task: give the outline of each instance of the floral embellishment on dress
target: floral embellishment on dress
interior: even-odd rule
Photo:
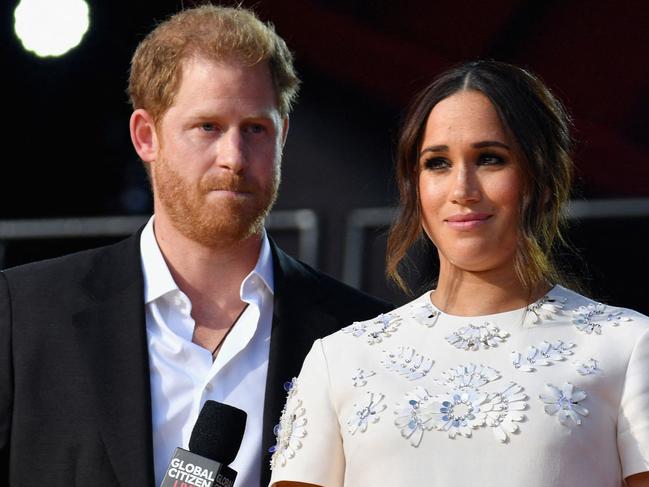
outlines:
[[[283,385],[284,390],[287,394],[287,402],[293,397],[296,395],[297,391],[297,378],[293,377],[290,381],[285,382]]]
[[[564,306],[567,302],[567,298],[559,298],[547,294],[537,301],[529,305],[526,310],[527,312],[526,316],[529,316],[532,322],[536,324],[544,320],[551,320],[555,319],[557,315],[563,314]]]
[[[574,352],[570,350],[576,346],[572,343],[565,343],[561,341],[551,342],[544,341],[537,346],[529,346],[523,354],[515,351],[511,353],[511,360],[515,368],[525,372],[532,372],[536,370],[536,366],[547,366],[555,362],[564,360]]]
[[[440,316],[440,312],[434,309],[430,302],[424,302],[411,306],[411,310],[413,319],[422,325],[429,327],[429,328],[434,326],[436,322],[438,317]]]
[[[415,352],[414,348],[399,346],[396,353],[390,353],[386,352],[386,358],[379,363],[387,369],[397,373],[408,380],[415,380],[424,377],[430,370],[434,362],[432,359],[423,356]]]
[[[280,418],[280,423],[274,427],[274,433],[276,436],[276,444],[268,450],[273,454],[271,460],[271,468],[275,468],[286,465],[287,460],[293,458],[298,450],[302,447],[302,440],[306,435],[306,429],[307,419],[305,415],[305,409],[302,405],[302,401],[296,397],[297,391],[297,382],[295,378],[290,382],[285,383],[284,387],[288,394],[287,401]]]
[[[342,329],[343,332],[351,334],[356,337],[366,336],[367,342],[371,345],[382,342],[384,338],[390,337],[393,333],[397,331],[402,319],[400,316],[389,313],[387,314],[382,314],[372,320],[361,322],[355,322],[348,326]]]
[[[488,383],[500,378],[499,372],[493,368],[483,365],[478,365],[471,363],[467,365],[462,365],[448,369],[441,374],[443,378],[442,385],[458,389],[463,389],[469,387],[480,387]],[[438,379],[436,382],[440,382]]]
[[[373,393],[368,391],[364,401],[353,404],[354,413],[346,421],[349,433],[353,435],[358,431],[362,433],[367,430],[368,424],[378,422],[380,418],[380,413],[385,410],[387,406],[384,404],[380,404],[385,396],[380,393]]]
[[[446,394],[436,396],[437,401],[433,406],[437,420],[436,429],[442,431],[447,431],[449,438],[455,438],[457,434],[470,438],[473,430],[485,424],[486,416],[486,412],[482,410],[482,406],[488,400],[488,395],[473,388],[467,388],[462,391],[452,391]]]
[[[481,349],[488,349],[496,346],[504,341],[509,336],[508,332],[500,330],[498,326],[488,322],[481,325],[476,325],[470,324],[454,332],[445,338],[447,342],[459,349],[475,351]]]
[[[357,368],[355,373],[352,379],[354,387],[364,387],[367,383],[367,379],[375,375],[376,372]]]
[[[470,364],[452,368],[444,372],[442,381],[436,381],[449,388],[447,392],[434,396],[430,406],[436,422],[435,429],[446,432],[451,439],[458,435],[470,438],[473,430],[485,426],[491,427],[496,438],[502,442],[507,442],[509,438],[508,434],[518,432],[518,422],[525,420],[525,415],[520,412],[527,408],[527,395],[523,393],[523,387],[513,382],[509,383],[504,389],[489,393],[482,390],[482,387],[500,378],[499,372],[489,366]]]
[[[570,382],[566,382],[559,388],[551,384],[546,385],[547,393],[538,396],[545,404],[544,409],[547,414],[552,415],[556,414],[560,423],[565,426],[570,426],[571,422],[577,425],[581,425],[581,420],[580,416],[587,416],[590,411],[578,403],[588,397],[584,391],[577,389]]]
[[[397,403],[394,413],[396,416],[394,423],[400,431],[403,438],[409,440],[411,446],[418,447],[422,439],[425,430],[431,430],[434,426],[433,420],[434,416],[431,406],[431,397],[423,387],[418,387],[413,391],[405,394],[405,401],[402,403]]]
[[[597,360],[592,358],[585,362],[576,361],[572,364],[574,364],[578,373],[582,375],[601,374],[603,371],[599,368]]]
[[[597,334],[602,334],[602,325],[618,326],[622,323],[632,321],[632,319],[624,315],[622,310],[616,310],[601,303],[596,303],[585,306],[581,306],[573,311],[573,323],[578,330],[590,334],[594,333]]]
[[[509,440],[509,434],[513,434],[519,432],[519,427],[517,423],[525,420],[526,416],[520,412],[527,408],[527,395],[521,392],[524,387],[512,382],[502,391],[490,395],[488,402],[490,408],[484,408],[487,414],[486,425],[491,426],[495,437],[503,444]]]

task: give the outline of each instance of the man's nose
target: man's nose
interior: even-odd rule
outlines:
[[[231,170],[236,173],[241,171],[245,165],[245,142],[242,132],[237,128],[231,128],[222,135],[218,148],[217,162],[220,167]]]

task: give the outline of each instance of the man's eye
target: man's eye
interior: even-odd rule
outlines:
[[[423,165],[424,169],[431,170],[439,170],[444,169],[450,167],[449,161],[443,158],[439,157],[435,157],[424,160]]]
[[[216,129],[214,124],[210,123],[203,123],[202,125],[201,123],[201,128],[203,131],[210,132],[214,131]]]
[[[248,126],[247,127],[247,132],[253,134],[261,134],[266,132],[266,128],[264,125],[258,124],[252,124]]]

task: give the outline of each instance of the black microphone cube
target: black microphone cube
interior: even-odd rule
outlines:
[[[161,485],[161,487],[233,487],[237,472],[225,465],[215,461],[196,454],[181,448],[176,449]]]

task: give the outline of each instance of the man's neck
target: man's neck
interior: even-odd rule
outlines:
[[[157,242],[176,284],[188,297],[192,304],[192,316],[196,323],[194,341],[208,349],[214,349],[213,345],[220,342],[241,312],[244,306],[240,298],[240,287],[243,280],[254,268],[259,256],[263,233],[256,234],[246,239],[216,247],[209,247],[188,238],[177,231],[170,223],[157,216],[154,222],[154,230]]]

